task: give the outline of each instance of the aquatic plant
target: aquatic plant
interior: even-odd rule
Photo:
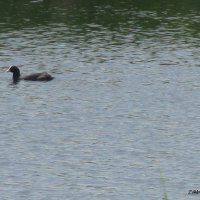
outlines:
[[[168,198],[165,185],[165,180],[162,174],[161,169],[160,172],[160,181],[163,192],[163,195],[162,200],[168,200]]]

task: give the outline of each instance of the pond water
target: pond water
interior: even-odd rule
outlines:
[[[63,199],[104,200],[163,199],[166,190],[168,199],[196,199],[195,195],[188,195],[189,190],[200,189],[199,176],[200,112],[200,65],[199,2],[195,1],[140,1],[92,1],[70,0],[52,1],[32,1],[22,0],[18,2],[10,1],[0,2],[0,89],[1,93],[0,100],[0,191],[2,199],[37,199],[59,200]],[[12,75],[5,72],[9,65],[17,65],[23,74],[40,71],[47,71],[56,78],[49,82],[30,82],[22,81],[17,84],[12,84]]]

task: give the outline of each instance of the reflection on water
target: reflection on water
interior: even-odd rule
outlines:
[[[199,85],[199,68],[198,21],[198,2],[180,1],[157,2],[141,1],[93,1],[24,1],[16,2],[10,1],[0,2],[0,58],[1,71],[0,76],[1,85],[0,110],[0,157],[1,195],[3,199],[133,199],[162,199],[162,186],[160,182],[160,169],[163,174],[169,199],[184,199],[189,190],[198,188],[199,181],[196,174],[199,168],[198,154],[199,150],[199,98],[200,94]],[[46,71],[52,73],[55,79],[49,83],[27,82],[23,81],[13,86],[10,74],[4,72],[10,64],[18,65],[23,73]]]

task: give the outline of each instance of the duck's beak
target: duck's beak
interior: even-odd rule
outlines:
[[[10,72],[10,68],[6,70],[6,72]]]

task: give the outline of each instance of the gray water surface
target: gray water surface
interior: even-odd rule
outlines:
[[[42,1],[31,1],[27,4],[16,3],[16,10],[8,16],[3,11],[0,26],[0,67],[0,92],[0,193],[1,199],[61,200],[65,199],[74,200],[80,199],[105,200],[162,199],[165,189],[169,199],[196,199],[196,196],[188,196],[188,189],[199,189],[199,159],[200,99],[199,34],[194,25],[200,19],[195,8],[182,10],[185,4],[177,11],[172,3],[161,9],[153,4],[149,8],[139,3],[128,5],[128,1],[121,4],[113,4],[100,3],[88,4],[77,1],[73,4],[68,1],[62,1],[56,5]],[[11,74],[5,72],[8,65],[18,65],[23,74],[39,71],[49,71],[55,78],[52,82],[30,82],[22,81],[17,84],[12,84]],[[162,183],[162,177],[165,183],[164,189]],[[34,12],[37,7],[39,12]]]

